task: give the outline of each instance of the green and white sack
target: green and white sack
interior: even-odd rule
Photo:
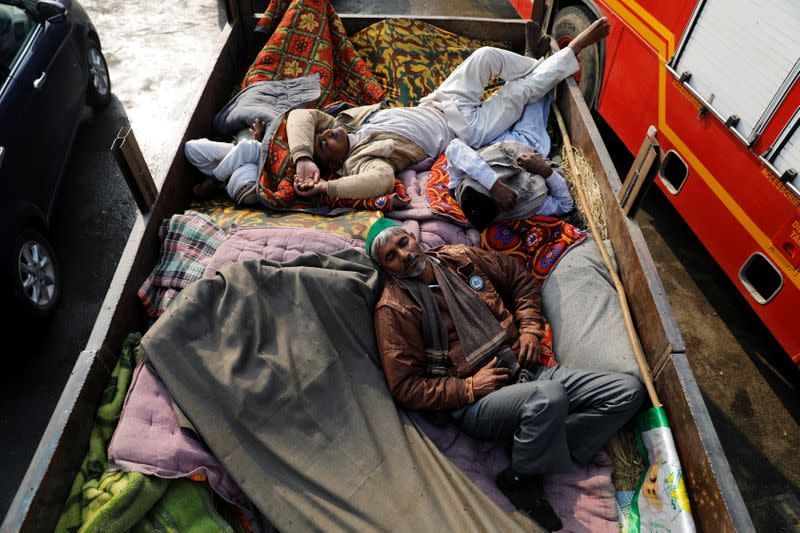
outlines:
[[[641,414],[637,421],[637,442],[640,453],[645,460],[645,468],[632,503],[625,533],[651,532],[666,533],[690,533],[696,531],[690,508],[688,495],[685,488],[681,466],[663,407],[654,407]]]

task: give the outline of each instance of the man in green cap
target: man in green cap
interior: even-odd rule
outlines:
[[[464,431],[479,439],[512,441],[512,465],[495,479],[500,490],[518,507],[550,531],[561,529],[561,523],[542,491],[541,474],[570,470],[574,462],[585,465],[617,430],[635,414],[644,398],[640,379],[624,374],[539,366],[539,350],[543,327],[539,285],[522,266],[509,256],[460,245],[441,246],[422,252],[416,238],[392,220],[380,219],[369,229],[365,251],[389,275],[375,310],[375,329],[384,372],[392,395],[401,406],[411,410],[447,412]]]

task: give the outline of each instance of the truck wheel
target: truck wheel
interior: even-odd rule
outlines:
[[[87,61],[89,75],[87,91],[87,102],[94,110],[100,110],[107,106],[111,99],[111,84],[107,64],[100,48],[99,42],[90,36],[89,41]]]
[[[596,107],[600,91],[603,68],[600,44],[586,48],[582,51],[578,58],[581,68],[575,76],[587,105],[591,108]],[[554,20],[552,34],[561,49],[565,47],[581,32],[589,27],[596,18],[589,9],[581,5],[575,5],[563,8],[558,11]]]
[[[17,236],[14,257],[15,264],[13,272],[14,295],[24,314],[34,319],[43,320],[50,317],[55,309],[60,297],[62,281],[55,254],[48,240],[39,232],[31,228],[26,228]]]

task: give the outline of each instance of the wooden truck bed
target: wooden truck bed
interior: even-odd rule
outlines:
[[[159,251],[158,231],[161,220],[187,209],[195,176],[181,150],[184,141],[208,135],[214,113],[222,107],[256,51],[253,13],[246,0],[230,3],[230,20],[218,41],[218,57],[204,85],[182,118],[182,136],[174,141],[174,157],[165,175],[154,177],[163,185],[151,213],[136,222],[85,350],[80,355],[34,457],[3,524],[2,531],[49,531],[55,526],[75,474],[88,447],[91,426],[105,383],[114,365],[116,353],[127,332],[144,329],[145,317],[137,291],[156,263]],[[575,83],[571,78],[560,85],[556,102],[564,117],[574,145],[583,149],[600,187],[607,214],[610,240],[613,246],[648,363],[654,375],[656,387],[668,414],[685,474],[685,479],[698,529],[711,532],[754,529],[751,522],[686,357],[686,349],[652,258],[637,223],[623,215],[615,196],[621,185],[608,152]],[[510,41],[514,49],[522,50],[522,21],[448,17],[418,17],[449,31],[474,38]],[[350,35],[387,15],[340,15]]]

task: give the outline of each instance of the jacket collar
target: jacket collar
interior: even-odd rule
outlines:
[[[336,116],[335,122],[345,128],[346,130],[351,131],[360,125],[373,113],[378,110],[387,107],[383,101],[375,104],[364,106],[359,106],[343,111]]]

